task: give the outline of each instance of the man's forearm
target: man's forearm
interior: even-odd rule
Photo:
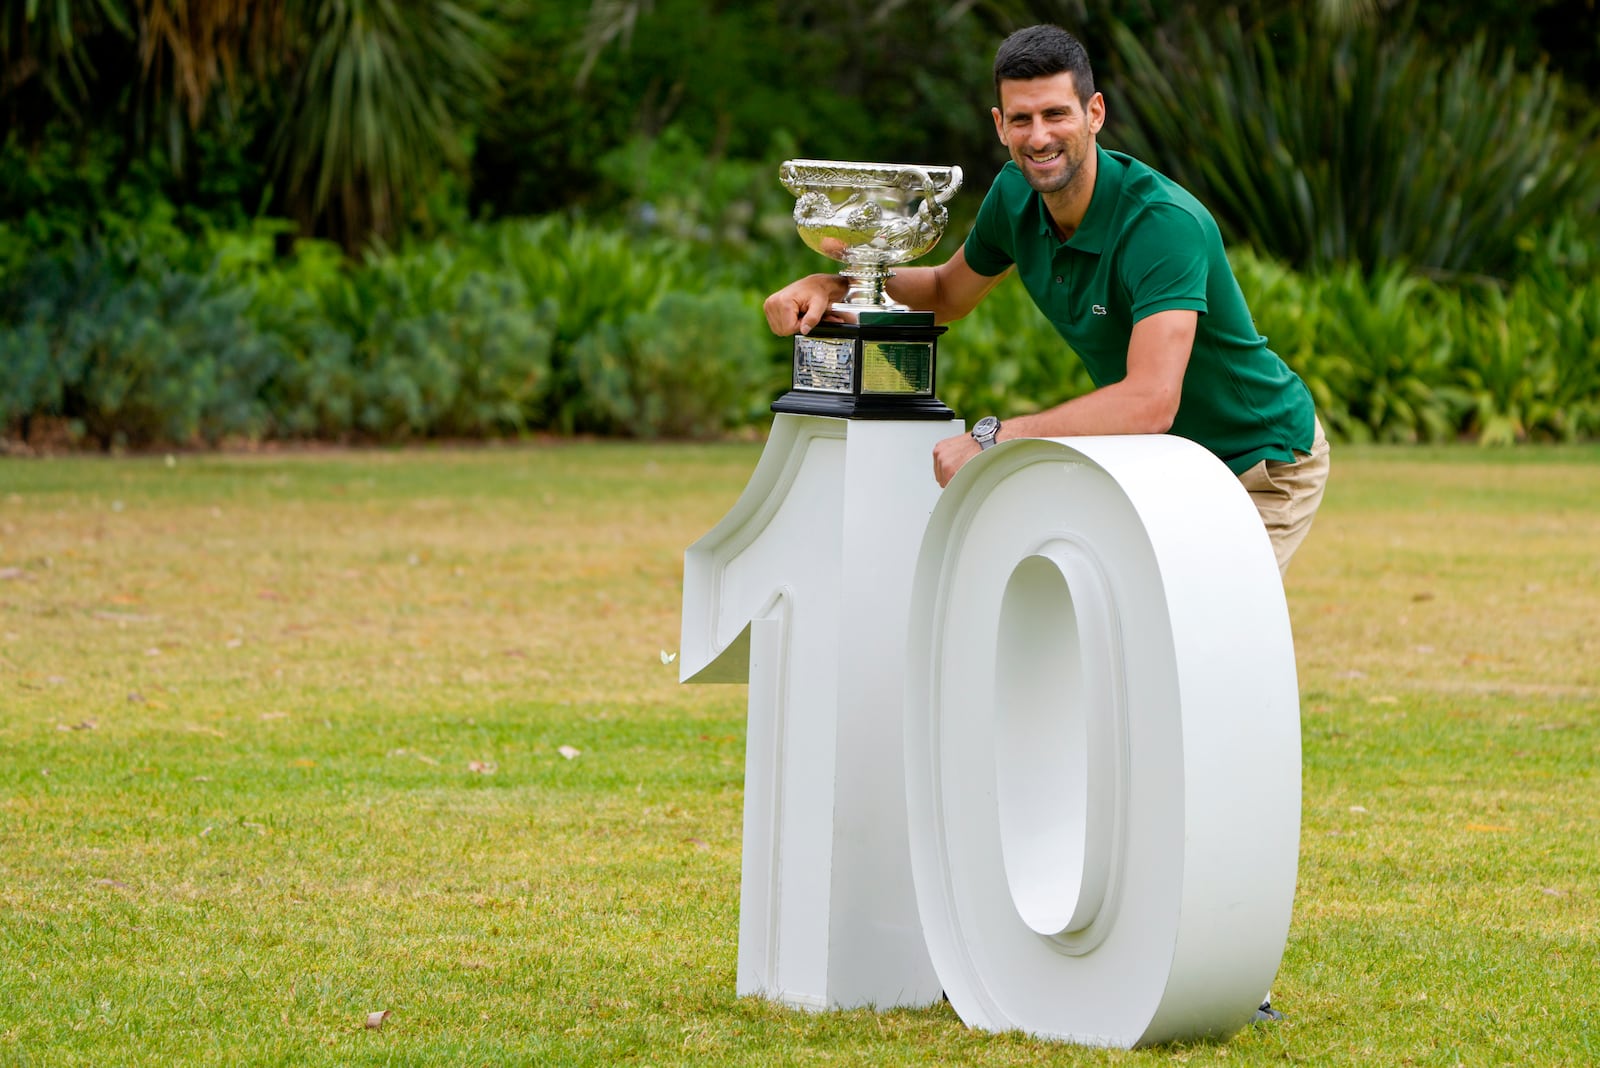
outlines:
[[[896,300],[915,310],[933,311],[937,322],[944,323],[955,317],[947,307],[941,307],[939,284],[936,269],[929,267],[900,267],[895,269],[886,286],[887,293]]]
[[[1056,437],[1128,434],[1160,434],[1170,430],[1174,410],[1159,394],[1141,390],[1131,383],[1125,381],[1103,387],[1041,412],[1004,419],[997,439],[1002,441],[1022,437]]]

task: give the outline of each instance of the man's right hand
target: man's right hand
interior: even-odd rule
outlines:
[[[824,319],[835,301],[842,300],[847,290],[846,282],[838,274],[813,274],[796,281],[768,297],[764,304],[764,310],[770,329],[779,336],[809,333],[816,324]]]

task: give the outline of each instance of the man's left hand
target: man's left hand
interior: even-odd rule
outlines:
[[[981,451],[980,445],[970,434],[964,433],[940,441],[934,446],[933,456],[935,477],[941,487],[947,486],[958,470]]]

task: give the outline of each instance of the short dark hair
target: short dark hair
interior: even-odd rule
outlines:
[[[1074,36],[1057,26],[1041,24],[1016,31],[1006,38],[997,49],[994,65],[996,100],[1000,98],[1000,85],[1003,80],[1025,80],[1050,76],[1064,72],[1072,73],[1080,102],[1085,107],[1095,92],[1093,74],[1086,49]]]

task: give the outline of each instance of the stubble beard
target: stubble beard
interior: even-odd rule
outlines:
[[[1045,178],[1030,168],[1031,160],[1025,153],[1019,153],[1018,165],[1031,188],[1044,195],[1057,193],[1072,187],[1081,174],[1087,153],[1080,151],[1075,159],[1070,157],[1070,145],[1064,143],[1058,148],[1063,157],[1067,157],[1059,173]]]

